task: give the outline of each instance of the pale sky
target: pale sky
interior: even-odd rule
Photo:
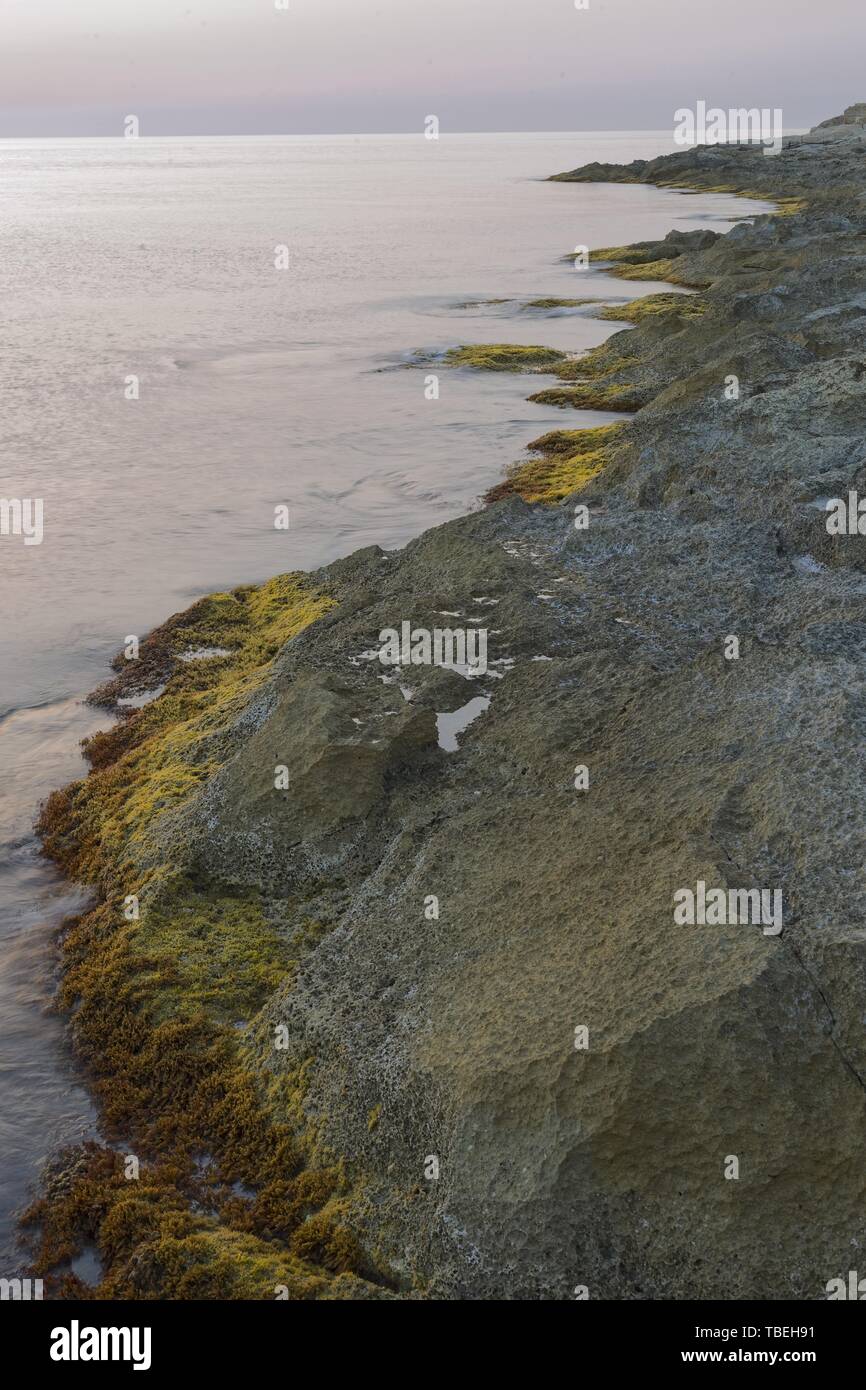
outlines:
[[[288,0],[288,11],[275,8],[282,0],[0,0],[0,135],[122,135],[125,115],[138,115],[142,134],[419,132],[427,115],[438,115],[443,136],[449,131],[661,129],[672,127],[674,110],[704,100],[712,106],[782,107],[786,127],[808,126],[866,97],[866,2],[860,0],[588,0],[588,10],[576,10],[575,0]]]

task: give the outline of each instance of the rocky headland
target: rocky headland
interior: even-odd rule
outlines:
[[[866,491],[866,110],[861,105],[769,157],[756,147],[709,146],[623,168],[593,165],[556,178],[731,190],[777,200],[778,210],[727,232],[672,233],[659,243],[596,251],[593,263],[677,287],[607,314],[630,324],[583,358],[459,348],[447,367],[542,370],[559,378],[540,398],[624,413],[620,423],[545,434],[477,512],[424,534],[397,553],[368,548],[318,571],[206,598],[156,631],[95,697],[105,704],[149,690],[162,692],[90,742],[91,775],[52,797],[41,813],[45,849],[97,899],[65,932],[61,1002],[103,1110],[107,1141],[59,1156],[28,1219],[39,1234],[38,1272],[62,1271],[85,1245],[96,1248],[104,1275],[96,1291],[67,1273],[60,1294],[131,1298],[824,1298],[827,1282],[858,1266],[866,1241],[866,539],[827,531],[826,499]],[[417,663],[389,669],[377,657],[381,630],[474,627],[488,631],[487,670],[474,674]],[[696,887],[781,893],[784,926],[677,921],[674,895]],[[477,700],[474,720],[448,745],[439,717]]]

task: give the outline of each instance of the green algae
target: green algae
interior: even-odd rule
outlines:
[[[677,258],[664,258],[649,262],[643,262],[634,264],[626,263],[614,264],[608,273],[617,278],[630,281],[641,280],[655,280],[684,285],[687,283],[676,273]]]
[[[647,185],[679,191],[689,195],[705,193],[726,194],[746,199],[771,202],[774,206],[774,215],[787,216],[808,210],[811,202],[806,190],[791,194],[784,194],[775,180],[771,179],[765,184],[754,182],[755,169],[751,169],[746,180],[742,182],[732,180],[721,183],[711,171],[696,171],[687,176],[679,172],[675,178],[652,177],[645,178],[611,166],[602,182],[636,185]],[[547,181],[566,183],[599,182],[598,177],[584,178],[579,171],[564,171],[547,177]],[[764,167],[767,174],[773,175],[772,162]]]
[[[131,688],[156,685],[172,677],[172,694],[187,690],[198,693],[225,683],[225,672],[230,669],[237,675],[253,672],[271,660],[283,644],[330,606],[330,600],[309,593],[304,586],[304,576],[297,573],[279,575],[260,586],[245,585],[228,592],[206,596],[181,613],[175,614],[141,641],[138,660],[128,661],[119,653],[111,663],[118,676],[97,689],[90,698],[91,703],[111,705]],[[199,650],[225,649],[229,654],[205,661],[183,662],[184,652]],[[165,703],[159,703],[160,718],[168,718]],[[155,708],[155,703],[139,712],[143,715]]]
[[[528,502],[555,503],[578,491],[602,472],[612,459],[611,447],[618,439],[625,427],[618,423],[582,430],[549,432],[527,447],[541,456],[516,465],[505,480],[488,491],[484,499],[489,503],[512,496],[519,496]]]
[[[636,387],[603,382],[599,383],[579,383],[571,387],[552,387],[533,394],[528,398],[530,402],[565,408],[632,413],[640,409],[649,399],[647,392]]]
[[[516,304],[522,310],[551,310],[559,308],[567,308],[578,307],[600,301],[592,297],[586,298],[568,298],[549,296],[522,302],[518,300],[505,298],[493,298],[474,301],[467,301],[457,304],[454,308],[461,309],[468,309],[488,307],[497,307],[505,305]]]
[[[653,398],[653,391],[647,387],[621,378],[633,376],[641,358],[619,350],[618,343],[625,335],[615,335],[615,340],[609,340],[579,357],[569,359],[556,369],[557,378],[575,385],[547,387],[529,397],[532,402],[560,407],[631,413],[639,410]],[[604,307],[598,316],[606,320],[639,324],[666,315],[675,327],[680,321],[700,317],[706,310],[706,303],[702,296],[667,292],[641,297],[626,304]]]
[[[540,346],[504,344],[478,344],[453,348],[446,353],[445,360],[449,366],[470,368],[487,371],[517,371],[546,368],[566,360],[568,355],[560,350]]]
[[[196,890],[190,883],[161,885],[154,901],[149,901],[135,937],[135,948],[148,958],[157,979],[151,1001],[152,1016],[159,1020],[168,1017],[195,1017],[204,1011],[209,1018],[231,1024],[254,1017],[272,992],[290,976],[294,961],[289,944],[266,918],[255,894],[225,896],[214,890]]]
[[[569,359],[556,368],[556,376],[562,381],[596,380],[631,370],[638,364],[640,359],[635,355],[622,352],[610,345],[615,340],[625,339],[627,335],[623,332],[578,357]]]
[[[595,298],[565,298],[550,297],[546,298],[540,298],[528,301],[521,307],[525,309],[534,309],[547,310],[551,309],[577,307],[598,302]]]
[[[166,679],[164,694],[86,745],[92,768],[87,778],[49,797],[39,822],[45,848],[74,878],[97,887],[102,901],[65,929],[59,1007],[72,1011],[72,1037],[77,1054],[88,1070],[107,1134],[119,1135],[142,1162],[142,1178],[130,1183],[116,1169],[117,1153],[101,1147],[69,1152],[59,1189],[34,1204],[26,1219],[41,1232],[36,1267],[45,1277],[85,1243],[95,1241],[106,1268],[97,1294],[107,1297],[275,1297],[275,1285],[286,1287],[290,1297],[369,1296],[384,1280],[367,1262],[363,1280],[352,1273],[365,1259],[345,1220],[353,1187],[342,1164],[323,1152],[303,1109],[309,1060],[272,1075],[250,1043],[258,1012],[275,989],[290,987],[296,961],[327,929],[309,921],[290,935],[254,892],[226,892],[190,872],[188,846],[176,827],[176,814],[232,754],[231,728],[269,677],[272,659],[285,643],[333,606],[330,598],[310,590],[299,575],[282,575],[264,585],[211,596],[170,620],[140,644],[147,665]],[[228,655],[206,661],[182,662],[184,650],[227,648]],[[109,690],[115,697],[141,672],[121,666]],[[197,1171],[195,1155],[211,1156],[206,1176]]]
[[[590,262],[600,261],[628,265],[637,265],[648,264],[657,258],[654,251],[638,244],[614,246],[592,249],[589,254]],[[661,243],[651,243],[654,248]]]
[[[590,180],[582,180],[574,177],[573,171],[564,171],[557,174],[548,176],[546,181],[569,183],[586,181]],[[626,184],[639,184],[643,181],[635,175],[630,175],[626,173],[619,174],[615,182]],[[597,182],[599,180],[591,180]]]
[[[65,1298],[148,1299],[241,1299],[245,1300],[363,1298],[380,1292],[351,1271],[362,1258],[350,1230],[344,1225],[345,1201],[334,1197],[330,1186],[303,1194],[288,1225],[283,1207],[265,1205],[248,1219],[257,1231],[232,1223],[232,1197],[209,1191],[165,1164],[143,1167],[136,1181],[126,1177],[124,1157],[113,1150],[91,1143],[65,1152],[48,1183],[48,1193],[29,1210],[25,1224],[42,1228],[44,1257],[55,1266],[72,1260],[83,1239],[94,1245],[107,1272],[96,1290],[67,1275],[55,1290]],[[191,1210],[190,1198],[195,1192],[197,1208],[219,1204],[219,1211]]]
[[[639,297],[625,304],[605,306],[597,316],[603,320],[638,324],[653,316],[670,312],[674,312],[684,318],[698,318],[706,312],[706,303],[700,295],[688,295],[675,292],[663,292]]]
[[[809,199],[804,195],[780,196],[778,190],[734,183],[704,182],[697,176],[692,182],[674,181],[657,181],[654,186],[667,188],[693,195],[701,193],[727,194],[751,200],[764,201],[773,203],[773,216],[791,216],[807,210],[809,206]]]
[[[82,746],[92,765],[91,775],[48,799],[39,824],[46,850],[74,877],[122,897],[140,891],[158,865],[165,862],[164,852],[148,856],[166,814],[183,806],[218,767],[226,754],[228,730],[266,678],[272,658],[288,640],[333,606],[329,598],[309,592],[299,575],[281,575],[257,589],[251,586],[199,601],[186,615],[176,615],[141,643],[141,659],[167,679],[163,695]],[[129,662],[115,681],[99,690],[100,701],[118,697],[132,678],[140,679],[138,662]],[[203,647],[232,648],[231,655],[204,662],[184,662],[178,658],[185,649]]]
[[[672,257],[658,257],[658,249],[665,243],[657,242],[648,247],[638,245],[598,248],[590,251],[590,262],[604,262],[606,274],[628,281],[657,280],[690,287],[689,283],[677,272],[677,265],[681,257],[677,255]]]

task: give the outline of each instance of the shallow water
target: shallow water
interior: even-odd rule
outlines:
[[[88,898],[66,882],[39,854],[32,828],[34,806],[62,780],[80,776],[85,767],[77,748],[78,740],[105,722],[105,717],[71,699],[51,705],[12,714],[0,723],[2,774],[0,785],[0,1073],[0,1274],[13,1278],[22,1258],[16,1243],[15,1212],[27,1199],[29,1182],[54,1146],[87,1136],[95,1116],[66,1047],[64,1022],[51,1011],[56,963],[52,946],[62,918],[82,908]]]
[[[718,227],[764,206],[729,197],[636,187],[548,185],[543,176],[588,161],[648,157],[671,148],[668,135],[618,134],[327,138],[0,141],[0,171],[4,192],[0,247],[4,315],[2,495],[44,498],[43,544],[0,535],[0,748],[3,770],[0,833],[0,1276],[16,1264],[11,1220],[51,1145],[85,1131],[93,1116],[64,1049],[63,1025],[50,1015],[56,925],[79,899],[39,857],[30,828],[39,799],[81,771],[76,741],[103,721],[75,700],[106,676],[105,663],[129,633],[139,635],[204,592],[320,564],[370,542],[390,547],[467,509],[533,437],[554,426],[602,423],[612,416],[529,405],[526,379],[442,371],[440,399],[425,400],[424,371],[405,367],[413,349],[440,349],[464,341],[520,341],[578,350],[596,344],[617,328],[580,312],[534,316],[513,305],[456,307],[469,301],[591,295],[624,299],[658,286],[615,281],[596,270],[579,274],[561,258],[579,243],[598,246],[661,236],[670,228]],[[274,507],[290,506],[290,530],[274,530]],[[274,268],[275,246],[288,247],[289,269]],[[139,379],[139,398],[125,398],[130,375]]]

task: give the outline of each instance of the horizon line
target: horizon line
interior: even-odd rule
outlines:
[[[0,132],[0,141],[51,140],[101,140],[128,143],[147,140],[186,139],[309,139],[348,138],[357,139],[391,137],[423,139],[428,143],[437,143],[452,136],[481,135],[598,135],[609,134],[674,135],[674,127],[584,127],[577,128],[543,129],[450,130],[439,133],[435,140],[426,137],[423,130],[341,131],[294,132],[284,131],[252,132],[201,132],[138,134],[134,136],[123,134],[25,134],[8,135]],[[804,133],[810,130],[809,126],[792,125],[784,127],[783,135]]]

